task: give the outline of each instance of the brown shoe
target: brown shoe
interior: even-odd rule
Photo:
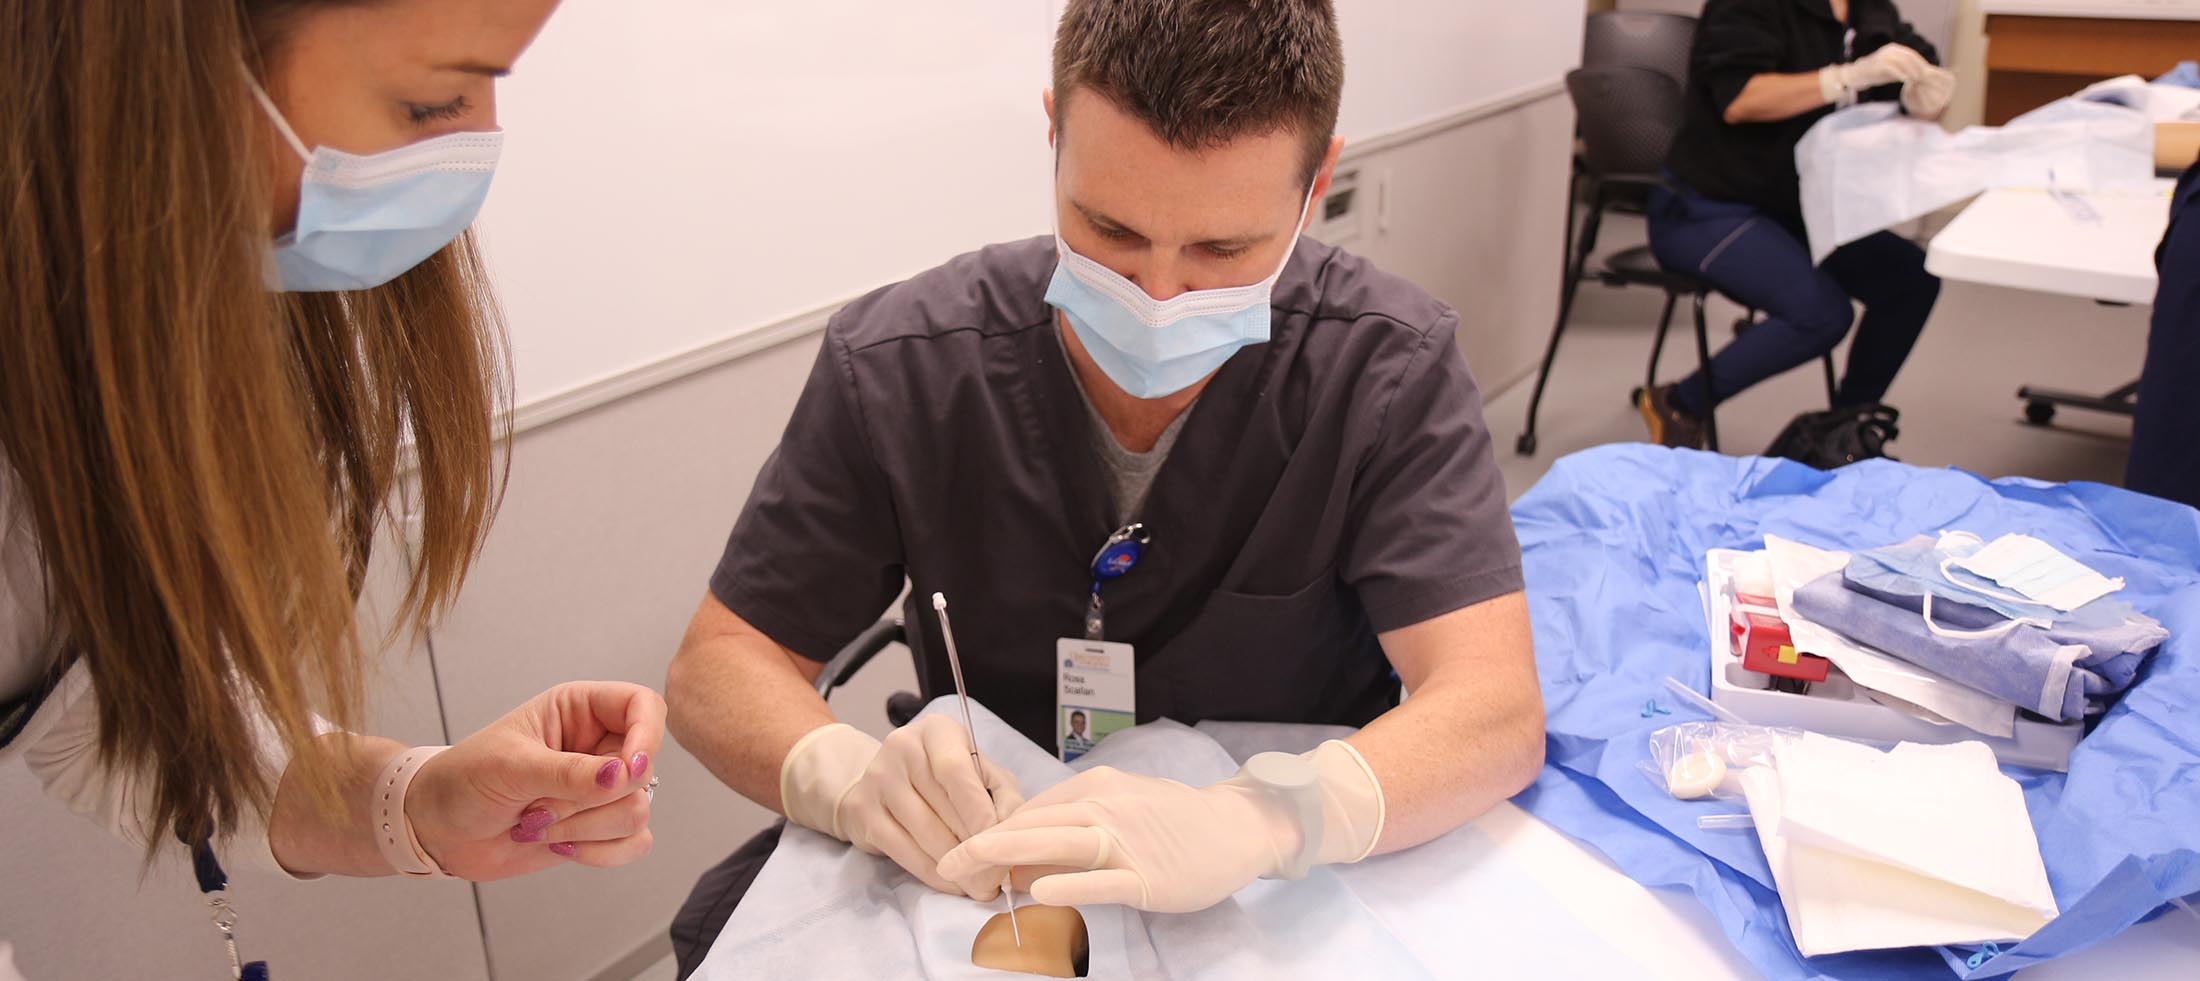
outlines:
[[[1648,428],[1650,441],[1666,447],[1702,449],[1705,443],[1703,424],[1683,411],[1671,401],[1672,385],[1648,389],[1640,388],[1634,389],[1634,401]]]

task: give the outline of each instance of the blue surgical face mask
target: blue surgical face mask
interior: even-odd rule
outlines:
[[[1311,199],[1311,187],[1291,244],[1273,272],[1259,282],[1244,286],[1186,292],[1164,301],[1154,299],[1136,284],[1101,264],[1072,250],[1057,232],[1058,263],[1045,297],[1046,303],[1061,310],[1088,354],[1112,381],[1135,399],[1156,399],[1182,391],[1216,371],[1239,349],[1269,340],[1272,292],[1295,248]]]
[[[2027,535],[2006,534],[1966,555],[1949,557],[1942,570],[1946,575],[1950,566],[1982,576],[2014,591],[2017,595],[1999,594],[1997,598],[2043,604],[2066,613],[2122,589],[2125,584],[2121,578],[2112,579],[2071,558],[2048,543]],[[1996,595],[1982,587],[1971,586],[1972,591]]]
[[[275,240],[268,285],[281,291],[310,292],[370,289],[391,281],[449,244],[473,221],[487,193],[504,138],[501,132],[460,132],[374,154],[356,155],[325,147],[307,148],[256,82],[252,90],[288,142],[305,162],[294,230]]]
[[[1869,591],[1904,597],[1925,596],[1993,611],[2007,620],[2006,630],[2024,622],[2042,627],[2058,626],[2091,629],[2122,623],[2136,613],[2126,602],[2102,596],[2068,610],[2024,595],[2009,594],[1995,588],[1989,578],[1975,574],[1971,568],[1982,556],[1993,569],[1993,556],[1987,554],[1978,535],[1962,531],[1949,531],[1936,536],[1918,536],[1898,544],[1856,552],[1844,573],[1850,582]],[[1938,633],[1944,631],[1928,615],[1928,623]],[[2109,580],[2114,586],[2122,586],[2121,580]]]

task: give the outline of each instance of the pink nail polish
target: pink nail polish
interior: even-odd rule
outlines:
[[[631,773],[637,778],[641,777],[647,770],[650,760],[649,755],[645,752],[637,752],[632,758]]]
[[[545,832],[541,829],[531,829],[522,825],[514,827],[510,834],[511,840],[517,843],[533,843],[541,841]]]
[[[549,845],[549,850],[562,857],[571,858],[577,853],[577,847],[571,842],[557,842]]]
[[[613,759],[603,764],[596,776],[596,782],[602,788],[608,790],[614,788],[619,782],[625,768],[625,763],[617,759]]]
[[[525,831],[534,832],[542,831],[555,822],[555,815],[547,809],[538,807],[527,810],[522,815],[519,827]]]

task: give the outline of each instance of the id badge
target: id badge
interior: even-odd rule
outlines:
[[[1131,644],[1066,638],[1057,641],[1057,753],[1062,762],[1070,762],[1091,751],[1108,735],[1136,724],[1134,669],[1135,651]]]

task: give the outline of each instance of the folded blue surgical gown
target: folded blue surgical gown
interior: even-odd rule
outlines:
[[[1849,573],[1830,573],[1796,590],[1795,610],[1810,621],[2056,721],[2070,721],[2105,709],[2108,700],[2128,686],[2144,657],[2154,651],[2168,635],[2156,620],[2134,612],[2098,624],[2066,616],[2045,629],[2024,622],[2003,630],[2011,621],[1999,612],[1934,596],[1932,618],[1946,633],[1930,631],[1922,615],[1923,584],[1877,579],[1867,586],[1851,578],[1856,562]]]

